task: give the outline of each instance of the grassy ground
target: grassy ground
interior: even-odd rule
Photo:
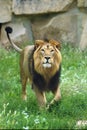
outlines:
[[[65,45],[63,45],[62,50],[62,55],[63,59],[62,66],[61,85],[62,101],[52,107],[51,111],[45,111],[47,110],[39,111],[36,99],[33,92],[27,84],[28,98],[27,102],[22,101],[21,98],[21,87],[19,71],[19,54],[18,54],[14,51],[7,52],[4,50],[0,50],[0,129],[12,129],[10,128],[19,129],[48,129],[62,129],[66,128],[69,129],[82,128],[80,129],[86,128],[87,130],[87,50],[83,52],[76,48],[73,48],[69,46]],[[48,93],[47,95],[49,101],[52,97],[52,94]]]

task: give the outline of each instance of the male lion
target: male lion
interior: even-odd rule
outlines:
[[[10,33],[12,33],[12,28],[10,27],[6,27],[5,29],[7,33],[7,36],[9,40],[13,47],[16,51],[20,52],[20,72],[22,84],[22,96],[25,101],[26,99],[26,84],[28,79],[29,79],[33,89],[34,90],[39,104],[41,108],[46,106],[47,100],[46,102],[45,92],[51,91],[54,95],[54,97],[53,99],[47,107],[47,108],[56,101],[58,101],[61,97],[59,85],[60,79],[61,65],[62,57],[60,51],[60,43],[54,40],[50,40],[48,43],[48,41],[38,40],[35,41],[35,45],[30,45],[26,47],[23,49],[21,49],[14,44],[11,40],[9,34]]]

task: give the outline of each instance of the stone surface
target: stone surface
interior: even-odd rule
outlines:
[[[83,20],[83,22],[82,29],[83,27],[81,38],[80,43],[80,47],[83,51],[87,46],[87,16],[84,22]]]
[[[73,0],[13,0],[13,11],[16,15],[23,14],[40,14],[45,13],[58,12],[62,12],[68,10],[69,6],[72,4]]]
[[[77,0],[77,6],[79,7],[83,7],[84,5],[84,0]]]
[[[78,44],[78,39],[77,26],[78,28],[77,23],[77,21],[78,15],[72,14],[74,15],[70,14],[69,14],[65,13],[67,14],[58,15],[51,18],[47,18],[43,20],[43,19],[41,20],[39,19],[33,23],[32,27],[33,29],[35,39],[42,39],[46,38],[50,39],[54,39],[65,43],[65,42],[70,43]]]
[[[7,36],[5,30],[6,25],[7,26],[11,26],[13,29],[13,31],[11,35],[10,33],[12,41],[14,41],[16,45],[17,43],[17,45],[22,47],[28,44],[33,41],[33,38],[31,26],[29,22],[29,20],[21,18],[18,18],[16,21],[15,19],[13,23],[9,23],[2,26],[1,33],[1,40],[2,44],[6,47],[4,48],[9,48],[10,44],[7,38]]]
[[[84,7],[87,7],[87,0],[85,0],[85,4]]]
[[[12,4],[11,6],[11,0],[0,0],[0,23],[4,23],[10,21],[11,21],[11,18],[12,12],[11,8]]]
[[[77,0],[77,3],[78,7],[87,7],[87,0]]]
[[[66,43],[66,42],[71,44],[74,45],[80,46],[81,49],[85,49],[87,46],[87,30],[86,32],[87,28],[87,0],[0,0],[0,44],[2,44],[6,47],[10,46],[9,42],[8,42],[6,34],[4,30],[5,26],[10,25],[13,27],[14,31],[11,36],[13,41],[20,46],[23,44],[24,45],[25,43],[28,44],[33,41],[33,34],[36,40],[37,39],[43,39],[45,38],[58,40],[58,41]],[[39,14],[41,15],[36,15]],[[31,26],[32,23],[32,28]],[[32,31],[33,29],[33,33]]]

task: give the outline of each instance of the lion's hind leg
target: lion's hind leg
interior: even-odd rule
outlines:
[[[27,84],[28,76],[27,78],[23,72],[22,70],[20,74],[21,78],[22,88],[22,99],[25,100],[27,99],[26,88],[26,82]]]
[[[28,78],[26,74],[25,76],[24,66],[23,68],[24,58],[24,53],[21,53],[20,62],[20,75],[22,86],[22,99],[25,100],[27,99],[26,90],[26,85]]]

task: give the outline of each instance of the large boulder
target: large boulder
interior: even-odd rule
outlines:
[[[87,46],[87,16],[86,19],[83,23],[82,28],[83,28],[81,38],[80,43],[80,47],[83,51]]]
[[[11,21],[11,17],[12,13],[11,7],[12,5],[11,0],[0,0],[0,23],[2,23],[6,22]]]
[[[53,12],[62,12],[68,10],[69,6],[71,5],[74,0],[13,0],[13,11],[16,15],[25,14],[39,14]]]
[[[77,20],[78,16],[77,14],[73,14],[65,13],[65,14],[53,16],[52,18],[46,17],[46,19],[38,19],[33,22],[32,27],[35,39],[42,39],[46,38],[51,39],[55,39],[59,41],[64,42],[76,44],[78,44],[78,35],[77,28],[78,30],[77,22],[78,24]]]
[[[78,7],[87,7],[87,0],[77,0],[77,3]]]

